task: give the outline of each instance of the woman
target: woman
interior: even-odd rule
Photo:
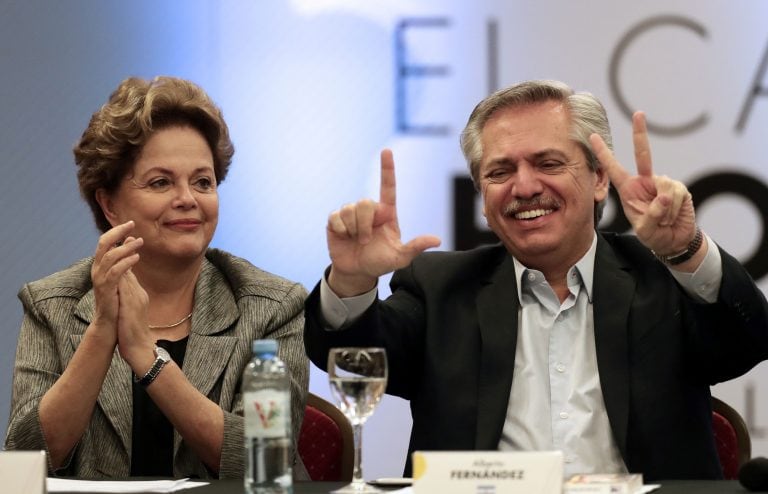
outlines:
[[[5,449],[44,449],[48,452],[49,473],[90,478],[140,476],[242,477],[243,473],[243,427],[240,376],[251,355],[252,339],[275,338],[291,374],[294,439],[299,431],[307,389],[308,365],[302,342],[304,287],[260,270],[244,260],[209,247],[218,219],[217,185],[224,180],[234,152],[221,112],[200,88],[186,80],[160,76],[151,82],[132,77],[122,82],[104,106],[95,113],[74,150],[81,192],[92,210],[101,235],[94,255],[54,275],[25,285],[19,293],[25,312],[16,356],[11,414]]]

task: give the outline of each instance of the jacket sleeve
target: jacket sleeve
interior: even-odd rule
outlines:
[[[385,300],[376,300],[359,318],[349,325],[337,330],[327,330],[321,314],[319,282],[307,299],[305,309],[306,319],[304,331],[304,342],[307,354],[314,364],[322,370],[327,370],[327,357],[330,349],[334,347],[352,346],[361,347],[381,347],[386,348],[389,374],[386,393],[411,400],[416,380],[412,377],[419,374],[423,358],[424,339],[426,326],[425,306],[422,283],[415,274],[416,269],[413,263],[407,267],[395,272],[391,281],[392,294]]]
[[[764,295],[741,264],[729,254],[721,249],[723,268],[723,277],[717,301],[713,304],[695,304],[696,320],[695,327],[699,329],[695,337],[703,351],[700,357],[700,368],[709,369],[709,384],[722,382],[742,375],[762,361],[768,359],[768,304]]]
[[[57,342],[49,324],[36,306],[28,284],[18,293],[24,309],[24,316],[18,340],[14,367],[10,416],[5,441],[5,450],[48,450],[38,413],[40,402],[45,393],[52,387],[63,371]],[[60,468],[55,473],[49,464],[48,468],[49,474],[57,473],[66,474],[76,446]]]
[[[294,443],[295,447],[303,418],[309,379],[309,361],[304,351],[303,338],[304,315],[303,308],[306,291],[300,284],[294,284],[286,293],[285,297],[279,301],[271,301],[271,307],[264,307],[257,303],[253,310],[263,310],[267,319],[262,333],[258,337],[278,340],[278,355],[288,368],[291,378],[291,414]],[[242,477],[244,470],[243,439],[244,435],[243,409],[242,394],[238,391],[232,409],[224,412],[224,437],[219,474],[220,478]]]

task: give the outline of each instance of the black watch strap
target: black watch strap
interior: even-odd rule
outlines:
[[[155,380],[163,368],[171,359],[167,351],[163,347],[155,346],[155,352],[156,358],[153,364],[147,372],[142,377],[137,379],[137,381],[141,386],[146,387]]]

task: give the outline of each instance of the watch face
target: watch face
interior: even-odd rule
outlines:
[[[156,357],[166,362],[170,361],[171,357],[167,350],[159,346],[155,346],[155,351]]]

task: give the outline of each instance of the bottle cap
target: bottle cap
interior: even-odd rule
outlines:
[[[268,353],[275,354],[278,348],[277,341],[273,339],[263,339],[261,340],[254,340],[252,344],[252,350],[253,354],[259,354]]]

